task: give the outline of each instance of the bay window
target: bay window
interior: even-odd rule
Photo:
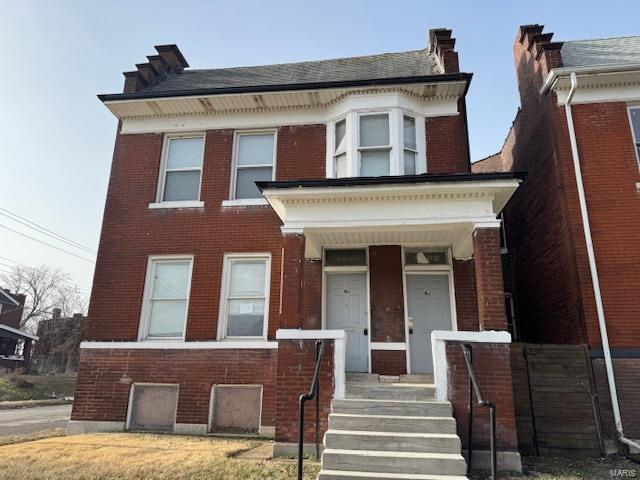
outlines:
[[[385,110],[350,111],[327,126],[327,177],[332,178],[355,177],[369,177],[422,174],[426,172],[426,141],[424,117],[406,112],[400,108],[389,108]]]
[[[391,148],[389,126],[389,114],[365,114],[359,116],[359,157],[360,161],[359,170],[359,176],[386,176],[390,174],[390,156]]]

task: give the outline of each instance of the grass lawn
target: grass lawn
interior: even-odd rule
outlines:
[[[1,465],[0,480],[111,480],[147,480],[151,479],[174,480],[216,480],[220,479],[247,480],[287,480],[295,478],[296,464],[294,460],[264,460],[260,461],[229,458],[234,454],[258,446],[263,442],[253,440],[144,434],[124,434],[99,434],[49,438],[25,443],[0,446]],[[316,461],[305,460],[305,479],[315,479],[320,467]]]
[[[0,375],[0,401],[41,400],[45,399],[69,397],[74,395],[76,377],[71,375]]]

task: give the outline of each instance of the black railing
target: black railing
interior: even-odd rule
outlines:
[[[468,450],[467,475],[469,475],[472,468],[473,446],[473,393],[475,390],[476,399],[481,406],[489,408],[490,416],[490,443],[491,465],[491,480],[496,480],[497,470],[496,433],[496,408],[495,404],[483,399],[478,382],[475,375],[472,364],[472,347],[468,344],[461,344],[468,372],[469,380],[468,419]]]
[[[316,354],[314,374],[308,393],[302,394],[299,398],[299,433],[298,456],[298,480],[303,480],[304,440],[304,413],[305,401],[315,399],[316,401],[315,422],[315,435],[316,457],[319,461],[320,457],[319,424],[319,401],[320,393],[319,376],[324,350],[324,342],[319,339],[316,343]]]

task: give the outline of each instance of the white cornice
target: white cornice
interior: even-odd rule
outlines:
[[[569,68],[555,69],[550,72],[540,90],[541,95],[550,92],[556,93],[558,104],[563,106],[571,89],[570,80],[570,74],[574,72],[578,75],[579,85],[572,100],[572,104],[612,102],[634,102],[640,100],[640,65],[628,65],[624,66],[594,67],[573,69]]]

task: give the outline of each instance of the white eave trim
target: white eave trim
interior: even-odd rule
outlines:
[[[571,73],[575,73],[578,75],[591,75],[607,73],[629,72],[636,71],[640,71],[640,64],[621,64],[617,65],[598,66],[580,67],[561,67],[552,69],[547,76],[542,86],[539,91],[543,95],[554,89],[557,80],[561,77],[568,77]]]
[[[22,336],[29,338],[33,340],[39,340],[39,337],[35,335],[29,333],[3,324],[0,324],[0,329],[16,334]]]

